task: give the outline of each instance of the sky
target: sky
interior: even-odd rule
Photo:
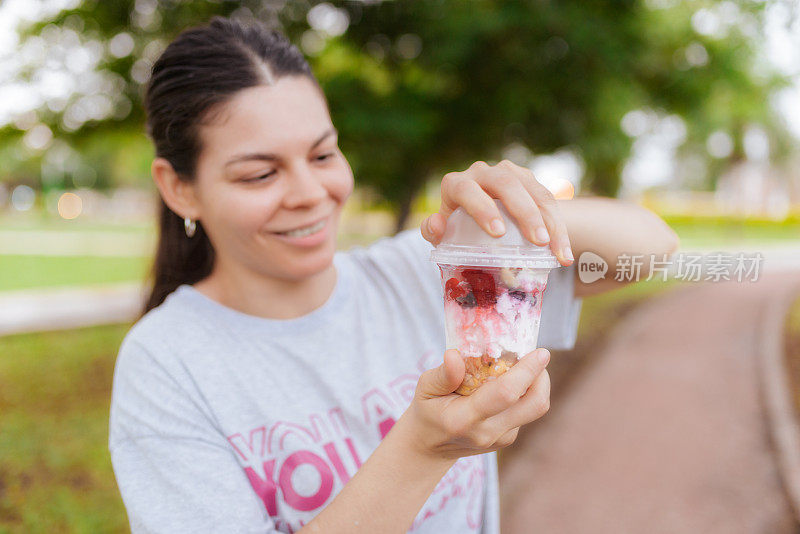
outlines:
[[[93,75],[94,66],[104,52],[103,46],[96,42],[82,47],[74,33],[62,35],[57,52],[40,40],[21,50],[15,30],[18,24],[37,20],[49,14],[78,4],[80,0],[0,0],[0,81],[0,122],[0,126],[15,120],[26,127],[30,127],[28,143],[45,146],[53,134],[45,127],[35,128],[36,124],[27,124],[21,114],[46,102],[51,109],[58,110],[72,93],[84,94],[80,100],[85,106],[73,106],[77,111],[64,117],[75,129],[90,118],[102,118],[104,111],[120,107],[118,102],[112,102],[103,94],[93,93],[91,88],[120,82]],[[623,193],[636,191],[651,186],[667,183],[674,174],[674,152],[686,133],[681,120],[673,116],[659,116],[640,110],[632,110],[622,121],[621,128],[635,138],[633,153],[623,173]],[[786,119],[790,131],[800,140],[800,13],[790,13],[789,2],[775,2],[768,8],[765,32],[768,38],[763,47],[764,58],[793,79],[793,85],[774,97],[774,105]],[[563,149],[555,154],[529,156],[530,166],[542,182],[565,178],[577,187],[583,171],[580,157]],[[716,12],[700,9],[692,19],[692,25],[698,34],[716,35],[735,19],[736,6],[731,2],[721,2]],[[31,83],[16,83],[12,81],[24,61],[44,62],[60,53],[63,59],[61,69],[47,69]],[[723,132],[709,139],[709,153],[724,152],[729,143]],[[687,59],[701,62],[708,59],[704,49],[691,50],[687,49]],[[755,154],[759,152],[759,134],[755,129],[750,144]],[[645,0],[649,6],[668,5],[676,0]],[[116,43],[116,48],[125,54],[125,38]],[[518,147],[510,147],[509,152],[519,156]],[[793,17],[797,18],[787,30],[786,22]],[[315,18],[325,15],[320,8],[316,10]],[[335,22],[337,17],[327,17]]]

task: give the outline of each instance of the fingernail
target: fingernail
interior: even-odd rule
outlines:
[[[570,247],[566,247],[563,252],[564,257],[569,260],[574,260],[572,252]]]
[[[539,349],[537,357],[542,364],[546,366],[549,361],[550,357],[550,355],[549,351],[543,349]]]
[[[542,227],[538,227],[535,232],[536,239],[541,243],[545,243],[549,242],[549,234],[546,229],[547,228]]]
[[[491,222],[490,227],[493,233],[498,234],[498,235],[504,233],[504,224],[502,220],[500,219],[495,219]]]

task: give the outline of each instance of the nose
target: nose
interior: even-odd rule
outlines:
[[[305,206],[312,206],[317,204],[328,196],[328,192],[317,173],[311,168],[308,162],[301,162],[292,167],[288,182],[288,188],[284,196],[283,202],[287,209],[294,209]]]

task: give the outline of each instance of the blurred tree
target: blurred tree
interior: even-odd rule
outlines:
[[[343,149],[352,163],[359,184],[370,186],[397,211],[397,230],[403,227],[416,194],[431,176],[462,169],[476,159],[497,160],[512,142],[539,154],[567,147],[585,161],[584,190],[613,197],[619,189],[621,172],[636,134],[624,131],[620,121],[633,109],[681,117],[687,132],[682,152],[710,159],[704,145],[712,132],[725,131],[740,147],[744,124],[759,123],[779,142],[787,137],[770,107],[768,96],[785,81],[758,61],[758,42],[764,3],[748,1],[600,0],[434,0],[354,1],[322,3],[308,1],[247,0],[236,2],[217,0],[87,0],[25,30],[28,39],[50,39],[49,45],[74,34],[98,53],[98,90],[40,109],[37,118],[81,151],[107,155],[94,161],[109,168],[115,159],[107,141],[111,132],[128,132],[127,137],[142,136],[141,84],[164,45],[182,29],[205,22],[214,14],[257,18],[281,29],[306,52],[326,92]],[[6,143],[19,142],[21,131],[9,126],[0,135]],[[115,151],[125,153],[124,142]]]

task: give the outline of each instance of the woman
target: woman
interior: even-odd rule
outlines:
[[[520,426],[541,417],[549,407],[548,351],[541,348],[525,356],[507,373],[466,398],[453,394],[465,373],[458,351],[443,349],[441,288],[436,267],[427,258],[432,245],[440,240],[448,213],[461,205],[493,236],[504,231],[491,225],[498,213],[491,198],[500,198],[535,244],[549,244],[565,267],[552,272],[543,303],[541,345],[571,347],[580,303],[567,228],[575,243],[609,255],[639,238],[656,252],[672,250],[675,236],[653,215],[635,207],[605,206],[605,215],[586,202],[581,210],[563,209],[527,170],[505,162],[495,166],[479,163],[442,179],[442,209],[423,222],[421,231],[408,231],[347,252],[336,252],[336,230],[343,205],[353,190],[353,173],[339,149],[325,99],[302,55],[282,35],[217,17],[207,26],[186,31],[168,46],[154,66],[146,97],[149,132],[157,149],[151,172],[163,200],[154,287],[145,312],[122,343],[115,371],[108,442],[115,472],[133,532],[229,532],[499,532],[495,451],[513,442]],[[633,218],[634,229],[582,217],[604,217],[615,209]]]

